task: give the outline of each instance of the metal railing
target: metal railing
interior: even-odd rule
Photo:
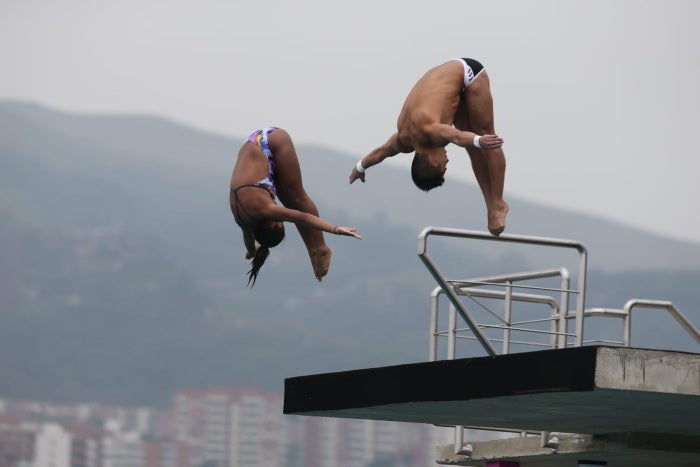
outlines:
[[[504,318],[497,317],[502,323],[497,325],[479,324],[480,328],[501,329],[503,334],[502,338],[489,340],[502,342],[502,353],[509,353],[511,343],[523,343],[511,341],[511,331],[517,331],[536,333],[545,332],[537,329],[519,327],[540,322],[550,322],[550,329],[547,333],[551,335],[549,347],[557,347],[562,339],[566,338],[567,334],[561,331],[561,317],[565,315],[560,312],[559,303],[553,296],[540,294],[529,294],[512,292],[512,279],[504,278],[508,284],[506,290],[489,290],[476,288],[472,285],[465,287],[458,287],[455,292],[461,296],[490,298],[504,300]],[[448,328],[444,331],[438,330],[439,300],[444,292],[442,288],[436,287],[431,294],[430,313],[430,344],[429,357],[432,362],[437,359],[438,337],[448,337],[447,357],[454,360],[456,353],[456,340],[460,338],[470,339],[474,337],[460,335],[461,329],[457,327],[456,312],[456,307],[450,302]],[[512,314],[512,306],[514,302],[536,303],[546,305],[550,311],[549,316],[541,319],[513,321]],[[568,284],[568,272],[562,268],[558,270],[533,273],[538,277],[545,277],[556,274],[561,275],[563,284]],[[570,291],[562,288],[562,303],[567,303]],[[532,345],[543,345],[534,343],[525,343]]]
[[[510,316],[513,297],[513,288],[520,288],[556,291],[560,292],[564,313],[559,313],[559,323],[553,327],[552,333],[557,336],[555,345],[565,345],[565,333],[562,335],[562,328],[566,328],[568,313],[569,294],[576,294],[575,319],[575,332],[573,336],[577,345],[581,345],[583,333],[583,318],[585,307],[585,293],[587,258],[586,248],[579,242],[575,241],[540,237],[505,234],[497,237],[485,232],[438,227],[426,227],[419,236],[418,255],[438,284],[439,288],[447,297],[456,311],[468,325],[470,331],[489,355],[497,355],[496,350],[459,296],[476,296],[479,292],[468,290],[476,286],[493,285],[504,286],[505,313],[504,320],[504,348],[507,352],[510,342],[508,334],[512,331]],[[530,272],[466,280],[460,279],[448,279],[437,266],[426,250],[429,236],[477,239],[492,242],[514,243],[574,249],[578,252],[578,261],[577,288],[573,290],[569,289],[568,278],[568,271],[562,268],[554,270]],[[559,274],[568,281],[558,289],[520,285],[514,282],[548,276],[553,274]],[[527,300],[527,295],[515,294],[518,300]],[[535,300],[534,296],[528,298]]]
[[[434,362],[438,357],[438,337],[447,338],[446,358],[455,359],[457,339],[476,339],[489,355],[497,355],[493,342],[501,342],[503,355],[511,352],[511,344],[521,344],[557,348],[597,343],[618,345],[627,347],[631,346],[631,333],[632,311],[641,308],[666,310],[700,345],[700,331],[669,301],[634,299],[628,301],[622,309],[606,308],[585,308],[587,249],[577,241],[516,235],[503,235],[495,237],[485,232],[436,227],[426,227],[419,236],[418,255],[438,284],[430,296],[430,320],[429,359]],[[575,289],[571,289],[569,272],[565,267],[465,279],[448,279],[427,252],[428,240],[430,236],[476,239],[493,242],[514,243],[575,249],[579,253]],[[584,321],[585,317],[599,317],[620,319],[622,323],[622,339],[616,341],[600,339],[584,340]],[[532,303],[546,306],[548,310],[543,318],[514,320],[513,303]],[[480,308],[496,320],[496,324],[477,323],[472,314],[463,301],[465,297],[471,300]],[[459,425],[455,427],[455,454],[469,449],[463,442],[464,428],[482,430],[503,431],[495,428],[481,427],[467,427]],[[526,341],[513,341],[512,332],[547,334],[550,338],[549,343]],[[439,302],[443,295],[449,300],[448,324],[445,330],[439,330]],[[529,285],[524,282],[553,277],[560,277],[560,287],[546,287]],[[478,298],[503,301],[503,317],[480,302]],[[548,432],[540,432],[541,446],[547,446],[558,441]],[[533,324],[549,322],[549,330],[536,329],[528,326]],[[486,331],[501,331],[501,337],[487,338]],[[460,328],[457,324],[457,314],[467,323],[467,328]],[[571,295],[575,296],[575,308],[570,311],[569,304]],[[569,323],[574,320],[574,333],[568,333]],[[520,436],[526,436],[537,432],[522,431]],[[485,287],[501,287],[496,291]],[[517,292],[513,289],[526,290]]]

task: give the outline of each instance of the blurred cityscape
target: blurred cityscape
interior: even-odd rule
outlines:
[[[67,405],[21,400],[0,399],[0,467],[319,467],[427,467],[435,465],[434,452],[436,445],[448,443],[453,433],[450,429],[421,424],[283,415],[283,400],[281,396],[252,389],[222,388],[183,390],[175,395],[169,408],[164,409],[119,407],[87,403]]]

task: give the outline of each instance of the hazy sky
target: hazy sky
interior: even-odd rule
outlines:
[[[642,0],[366,1],[298,0],[294,1],[152,0],[0,0],[0,99],[25,99],[71,111],[149,113],[237,138],[267,124],[287,128],[297,143],[312,143],[335,148],[361,157],[395,131],[396,118],[406,93],[425,70],[451,58],[467,56],[481,60],[489,71],[495,100],[496,130],[504,139],[508,165],[506,195],[603,216],[659,233],[700,242],[700,220],[697,204],[700,199],[698,135],[700,119],[700,2],[693,0]],[[451,146],[448,176],[473,180],[464,150]],[[379,183],[381,175],[370,170],[367,183]],[[404,156],[400,163],[407,167],[410,157]]]

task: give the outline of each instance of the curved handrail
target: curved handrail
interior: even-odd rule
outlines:
[[[432,235],[462,238],[471,238],[489,241],[512,243],[520,243],[544,246],[550,246],[576,249],[579,253],[578,288],[576,312],[577,318],[576,327],[576,345],[581,345],[583,336],[583,314],[585,306],[585,291],[587,260],[587,251],[584,245],[577,241],[530,236],[505,234],[496,237],[486,232],[441,227],[427,226],[420,232],[418,246],[418,255],[459,313],[465,321],[486,352],[490,355],[497,355],[496,351],[465,308],[450,283],[440,273],[434,262],[427,253],[427,238]]]
[[[624,332],[624,340],[631,346],[631,312],[635,307],[648,308],[666,309],[681,326],[694,338],[696,342],[700,344],[700,333],[694,326],[685,316],[682,312],[675,307],[672,302],[668,301],[637,299],[630,299],[624,306],[624,310],[628,315],[625,325]]]

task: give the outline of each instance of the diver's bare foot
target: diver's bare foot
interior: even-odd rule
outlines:
[[[505,229],[505,222],[507,214],[509,210],[509,206],[504,200],[499,205],[499,206],[493,209],[489,210],[488,215],[488,227],[491,234],[495,236],[499,236]]]
[[[310,252],[310,257],[315,276],[320,283],[322,279],[328,272],[331,260],[332,250],[328,247],[324,245],[323,247],[319,248],[312,252]]]

